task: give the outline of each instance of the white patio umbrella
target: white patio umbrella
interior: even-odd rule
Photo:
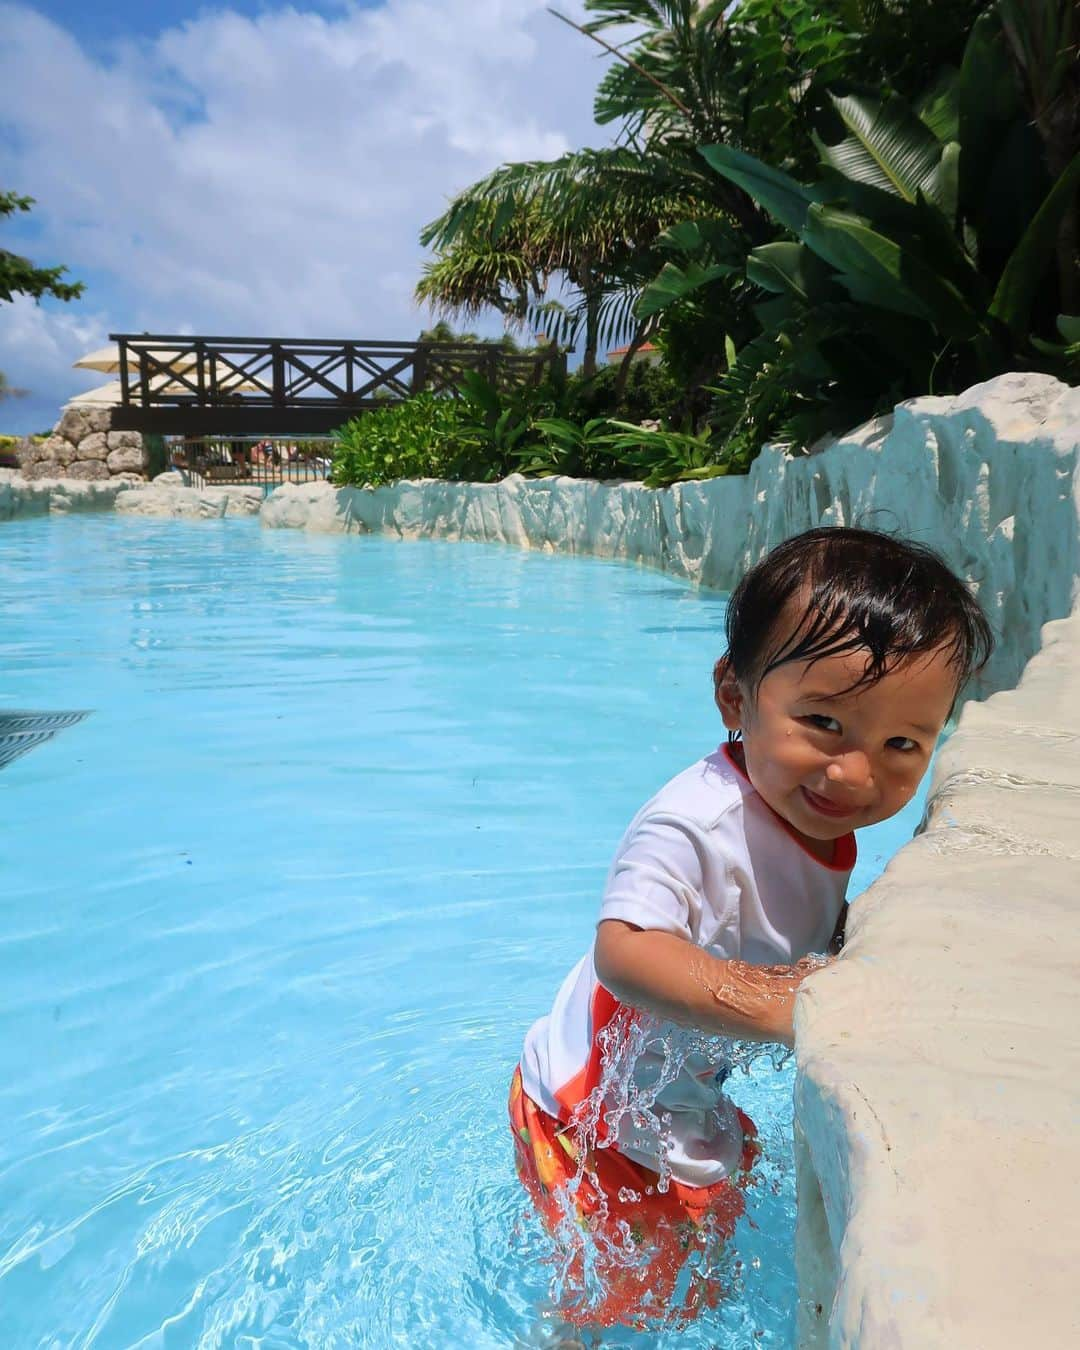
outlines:
[[[100,386],[79,393],[68,400],[64,407],[98,407],[120,405],[122,397],[120,381],[114,380]]]
[[[120,370],[120,359],[118,346],[114,343],[86,354],[73,363],[74,368],[95,370],[107,374],[117,374]],[[168,348],[150,348],[155,360],[179,370],[189,369],[197,364],[197,358],[193,352],[181,352]],[[138,365],[137,359],[133,362],[129,362],[129,369]]]
[[[116,379],[73,396],[64,407],[94,407],[119,406],[122,401],[122,383]],[[153,392],[169,395],[180,395],[189,394],[193,391],[185,384],[169,381],[167,377],[157,375],[150,381]],[[218,387],[221,392],[236,394],[251,392],[265,392],[264,388],[257,384],[234,377],[233,380],[221,380]]]

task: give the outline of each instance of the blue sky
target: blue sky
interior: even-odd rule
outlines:
[[[0,186],[36,197],[34,213],[2,227],[0,244],[45,265],[65,264],[88,288],[81,302],[0,305],[0,370],[31,395],[0,404],[0,432],[26,432],[51,426],[64,399],[102,378],[71,370],[71,362],[115,331],[185,332],[395,338],[414,336],[429,319],[411,301],[424,256],[416,235],[450,195],[505,160],[551,157],[572,146],[603,143],[609,134],[591,123],[592,94],[603,67],[593,46],[545,13],[546,0],[383,0],[361,3],[298,0],[290,6],[246,0],[199,6],[170,0],[12,3],[0,0]],[[581,0],[567,0],[563,11],[580,14]]]
[[[110,44],[129,36],[140,35],[151,37],[163,29],[180,26],[184,23],[225,8],[240,16],[253,17],[284,7],[264,0],[234,0],[226,6],[203,3],[185,3],[181,0],[40,0],[32,6],[35,10],[64,27],[88,47],[98,44]],[[372,0],[352,6],[339,0],[317,0],[312,3],[294,5],[298,9],[334,16],[353,8],[375,8],[379,0]]]

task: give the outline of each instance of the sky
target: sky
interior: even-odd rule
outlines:
[[[64,265],[87,289],[80,301],[0,304],[0,371],[29,395],[0,403],[0,433],[43,431],[52,425],[64,400],[106,377],[72,370],[72,362],[116,332],[411,339],[431,320],[411,299],[425,255],[417,234],[454,193],[505,161],[556,156],[566,149],[607,143],[611,132],[592,123],[592,97],[606,60],[596,47],[545,12],[548,0],[298,0],[292,5],[246,0],[191,5],[172,0],[44,0],[32,4],[0,2],[0,187],[36,198],[32,213],[0,222],[0,247],[26,255],[38,266]],[[582,0],[562,0],[562,12],[580,17]],[[501,331],[496,315],[481,331]]]

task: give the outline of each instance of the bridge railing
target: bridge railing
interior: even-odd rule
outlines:
[[[299,339],[279,339],[113,334],[119,352],[121,401],[113,416],[114,428],[181,434],[326,433],[358,412],[425,390],[453,395],[464,371],[475,370],[499,387],[539,382],[549,370],[565,370],[565,354],[554,347],[531,353],[513,352],[492,343],[399,342]]]

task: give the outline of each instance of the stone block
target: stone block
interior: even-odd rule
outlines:
[[[114,431],[110,430],[106,434],[107,444],[110,451],[120,449],[128,449],[133,448],[141,451],[143,447],[141,434],[136,431],[128,430]]]
[[[138,473],[144,468],[144,453],[141,447],[126,447],[110,450],[106,459],[107,466],[110,473]]]
[[[77,444],[86,436],[96,432],[108,432],[111,420],[111,409],[104,408],[72,407],[64,412],[54,431]]]
[[[101,480],[109,478],[109,470],[101,460],[81,460],[70,465],[65,472],[64,476],[74,479],[85,480]]]
[[[83,460],[105,460],[109,452],[107,433],[99,431],[86,435],[78,444],[78,459]]]
[[[24,466],[22,472],[24,478],[31,481],[57,478],[62,468],[55,460],[29,462]]]
[[[26,465],[35,462],[35,452],[37,443],[28,436],[18,441],[15,447],[15,457],[20,469]]]
[[[25,463],[35,463],[53,461],[58,463],[68,461],[60,459],[62,455],[66,455],[70,444],[66,439],[54,433],[43,440],[30,442]]]

